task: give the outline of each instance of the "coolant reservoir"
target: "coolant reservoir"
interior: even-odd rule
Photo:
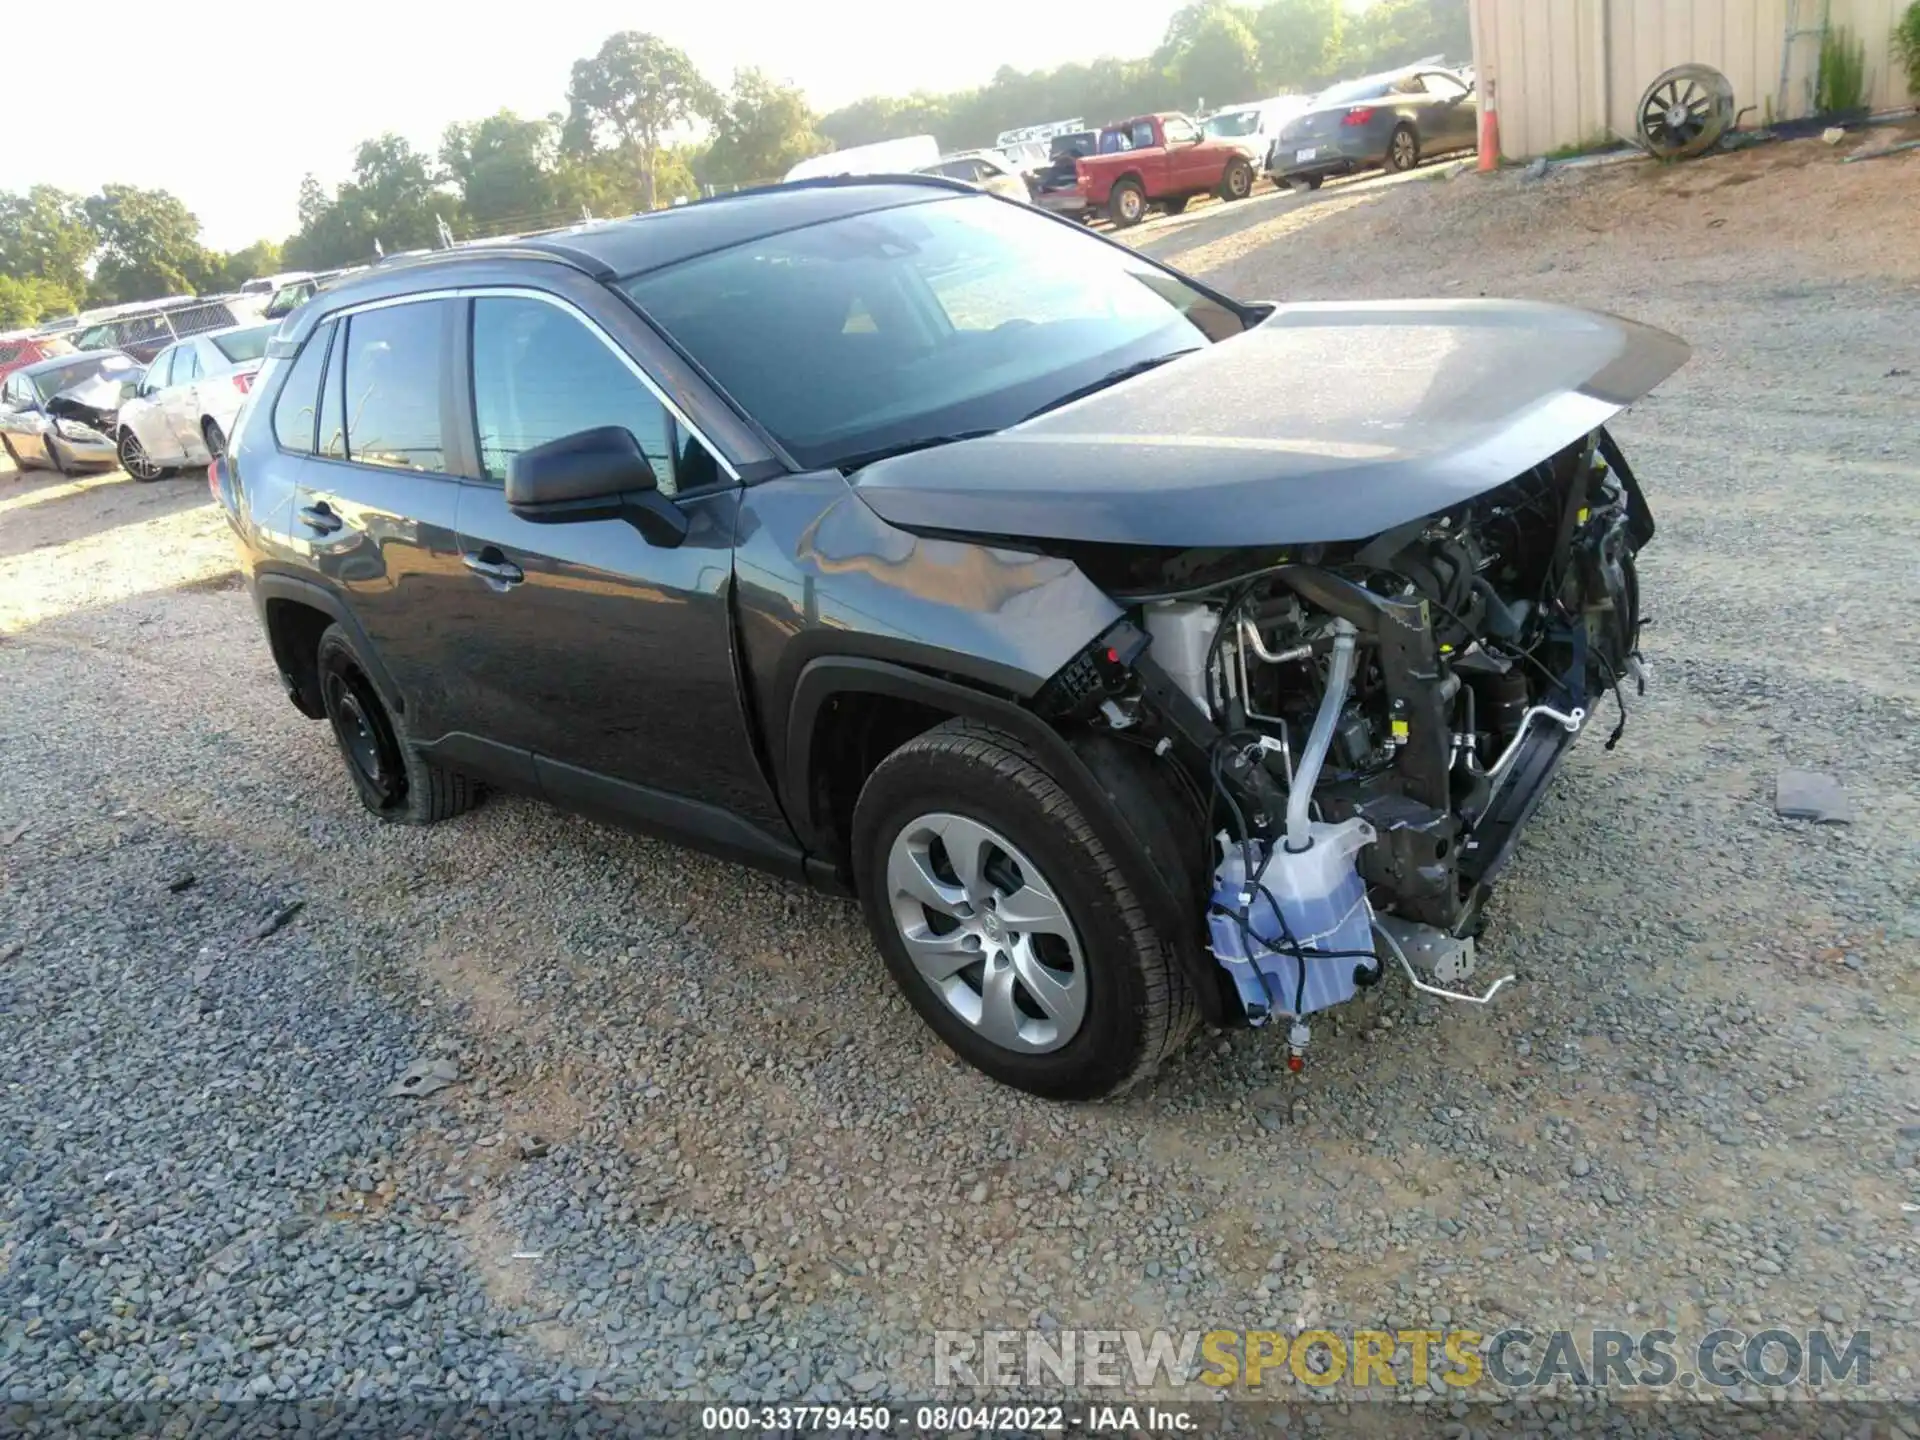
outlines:
[[[1258,1026],[1274,1015],[1303,1016],[1350,1000],[1356,991],[1355,968],[1371,968],[1374,949],[1364,884],[1356,868],[1356,853],[1376,837],[1368,822],[1355,816],[1338,824],[1310,821],[1311,846],[1295,854],[1281,845],[1269,854],[1261,842],[1223,843],[1223,857],[1217,870],[1209,923],[1214,956],[1231,973],[1250,1022]],[[1248,881],[1248,858],[1252,861],[1252,882]]]

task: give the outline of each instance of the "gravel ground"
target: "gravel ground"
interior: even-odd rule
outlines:
[[[1259,199],[1158,225],[1141,243],[1240,292],[1290,297],[1519,294],[1614,308],[1689,336],[1695,360],[1620,427],[1662,526],[1644,561],[1654,683],[1617,751],[1578,746],[1496,902],[1483,963],[1522,977],[1487,1010],[1440,1005],[1393,980],[1318,1024],[1306,1074],[1293,1078],[1269,1035],[1203,1035],[1153,1083],[1111,1105],[1053,1107],[998,1088],[952,1062],[892,993],[853,907],[510,798],[430,832],[381,828],[356,808],[326,733],[286,705],[201,482],[0,478],[0,1397],[868,1397],[928,1395],[933,1329],[1406,1326],[1871,1327],[1874,1395],[1918,1398],[1916,981],[1920,979],[1920,568],[1920,258],[1910,226],[1920,156],[1848,167],[1807,144],[1680,166],[1373,186]],[[1771,813],[1772,776],[1785,763],[1832,771],[1855,805],[1850,827],[1787,823]],[[422,1099],[384,1094],[410,1061],[447,1059],[460,1078]]]

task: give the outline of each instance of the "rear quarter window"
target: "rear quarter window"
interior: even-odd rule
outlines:
[[[292,364],[275,401],[272,423],[276,443],[287,452],[313,454],[320,380],[334,328],[330,322],[315,329]]]

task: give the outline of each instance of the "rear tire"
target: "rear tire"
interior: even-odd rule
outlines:
[[[883,760],[864,785],[853,819],[853,864],[866,918],[890,973],[921,1017],[963,1059],[995,1080],[1050,1099],[1083,1100],[1113,1094],[1145,1078],[1186,1040],[1197,1022],[1196,1000],[1176,957],[1150,924],[1144,906],[1071,797],[1018,738],[975,722],[955,720],[911,740]]]
[[[1305,175],[1293,177],[1288,183],[1296,193],[1308,193],[1320,189],[1324,182],[1324,177],[1319,175]]]
[[[1392,135],[1382,167],[1390,173],[1403,173],[1417,167],[1420,157],[1420,146],[1418,136],[1411,125],[1404,123],[1396,127]]]
[[[1143,189],[1136,181],[1122,180],[1113,185],[1108,204],[1109,218],[1117,228],[1127,228],[1137,224],[1144,218],[1146,211],[1146,201]]]
[[[24,473],[25,468],[7,436],[0,435],[0,450],[3,450],[11,466],[17,475]]]
[[[224,458],[227,440],[218,422],[210,417],[203,420],[202,428],[203,440],[210,459],[210,463]]]
[[[1222,201],[1234,201],[1247,198],[1251,194],[1255,175],[1250,162],[1241,157],[1230,161],[1223,175],[1217,194]]]
[[[355,789],[364,806],[378,818],[393,823],[424,825],[447,819],[473,808],[483,796],[479,785],[467,777],[427,761],[414,750],[400,721],[388,710],[344,628],[336,623],[322,633],[317,652],[319,684],[325,711]]]

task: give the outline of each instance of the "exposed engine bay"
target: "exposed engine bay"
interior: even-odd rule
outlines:
[[[1626,460],[1605,430],[1597,430],[1505,484],[1359,543],[1292,546],[1281,553],[1213,550],[1079,558],[1129,615],[1051,684],[1044,708],[1150,747],[1179,771],[1179,787],[1205,822],[1208,943],[1252,1025],[1290,1016],[1296,1052],[1305,1041],[1304,1015],[1344,1001],[1396,958],[1418,985],[1465,1000],[1491,997],[1447,988],[1469,978],[1481,905],[1563,752],[1606,702],[1618,708],[1610,749],[1625,729],[1628,688],[1644,688],[1638,648],[1642,622],[1633,556],[1653,536],[1653,521]]]

